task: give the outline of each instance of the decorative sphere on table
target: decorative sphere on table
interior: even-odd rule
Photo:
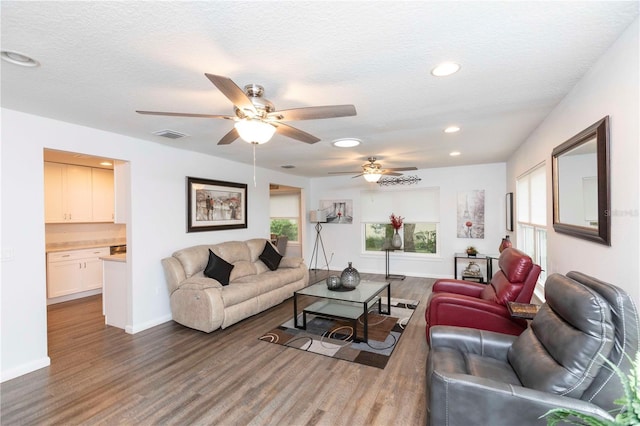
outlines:
[[[332,275],[328,277],[327,276],[326,283],[329,290],[333,290],[338,289],[341,285],[341,281],[339,277],[334,275]]]
[[[341,282],[343,287],[349,289],[355,289],[359,285],[360,281],[360,274],[356,269],[352,267],[352,262],[348,262],[348,267],[342,271],[341,278],[340,276]]]

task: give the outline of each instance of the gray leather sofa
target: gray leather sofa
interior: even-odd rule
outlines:
[[[621,289],[578,272],[571,272],[566,275],[554,274],[547,279],[545,290],[546,301],[528,328],[519,337],[468,328],[448,326],[431,327],[430,350],[427,363],[427,400],[429,424],[433,426],[504,425],[546,425],[546,420],[540,417],[552,408],[569,408],[587,413],[595,413],[610,420],[620,407],[612,402],[624,394],[618,376],[604,364],[604,357],[627,374],[632,366],[625,354],[633,358],[638,350],[639,332],[637,307],[629,295]]]
[[[219,328],[225,328],[243,319],[263,311],[282,302],[293,295],[293,292],[308,285],[309,272],[302,258],[285,256],[281,260],[278,269],[271,271],[259,258],[268,240],[259,238],[245,241],[232,241],[209,245],[200,245],[178,250],[170,257],[161,259],[170,294],[170,303],[173,320],[185,326],[206,332],[210,332]],[[233,266],[230,275],[228,285],[223,285],[218,281],[203,274],[209,259],[209,250]]]

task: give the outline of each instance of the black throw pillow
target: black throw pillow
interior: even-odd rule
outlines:
[[[204,271],[204,275],[210,278],[215,279],[225,286],[229,284],[229,280],[230,274],[234,266],[218,256],[209,249],[209,258],[208,263]]]
[[[259,258],[270,270],[275,271],[278,267],[283,256],[279,254],[275,248],[267,241],[264,249]]]

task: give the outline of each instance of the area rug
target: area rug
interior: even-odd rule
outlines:
[[[391,298],[391,315],[381,315],[377,313],[377,304],[371,308],[368,317],[368,342],[353,342],[353,327],[351,322],[324,318],[307,314],[307,330],[295,328],[293,318],[265,334],[258,339],[268,342],[347,361],[384,369],[392,354],[406,326],[417,306],[419,301]],[[357,337],[363,337],[362,327],[363,321],[361,316],[358,320]],[[298,324],[302,324],[302,312],[298,318]],[[382,304],[386,306],[386,298],[382,297]]]

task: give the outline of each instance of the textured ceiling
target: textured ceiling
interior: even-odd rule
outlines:
[[[136,109],[214,114],[233,114],[231,103],[204,77],[205,72],[229,77],[240,86],[255,83],[265,86],[265,95],[279,109],[335,104],[355,104],[358,116],[288,123],[322,139],[312,146],[277,134],[269,143],[257,147],[258,165],[304,176],[326,176],[329,171],[357,170],[368,156],[377,156],[384,166],[425,168],[505,161],[637,16],[639,1],[515,2],[102,2],[17,2],[1,1],[2,49],[26,53],[42,63],[38,68],[23,68],[2,61],[2,106],[9,108],[247,163],[253,162],[251,146],[240,140],[223,147],[216,142],[233,127],[228,120],[147,116],[135,114]],[[442,61],[456,61],[463,67],[458,73],[446,78],[434,78],[429,71]],[[330,141],[347,137],[363,139],[361,147],[343,150],[332,147]],[[169,140],[151,134],[164,128],[187,134],[187,138]],[[458,134],[444,134],[442,130],[453,123],[463,128]],[[284,164],[296,165],[295,169],[279,169]],[[448,156],[454,149],[462,153],[457,157]]]

